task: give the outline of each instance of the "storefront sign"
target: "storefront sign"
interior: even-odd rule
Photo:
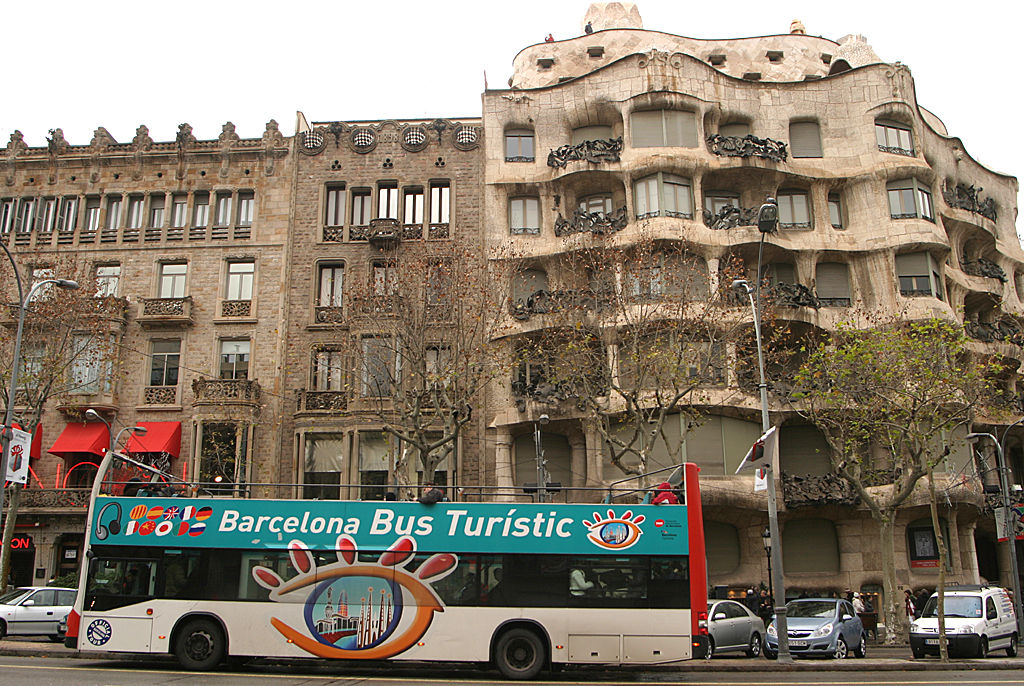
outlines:
[[[23,535],[21,536],[13,536],[11,543],[11,550],[31,550],[34,546],[31,537]]]

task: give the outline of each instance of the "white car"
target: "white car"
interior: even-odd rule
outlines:
[[[1013,605],[1008,592],[1004,589],[992,586],[972,585],[946,586],[944,597],[944,612],[948,651],[951,656],[986,658],[990,650],[1004,649],[1009,657],[1015,657],[1017,653],[1017,626]],[[938,595],[933,593],[921,614],[911,625],[910,643],[915,658],[939,654],[939,638],[937,608]]]
[[[74,589],[51,587],[22,587],[11,590],[0,598],[0,640],[8,635],[34,635],[47,636],[51,641],[58,642],[63,640],[59,626],[73,608],[76,593]]]

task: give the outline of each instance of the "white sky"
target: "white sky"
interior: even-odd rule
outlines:
[[[578,36],[587,1],[545,0],[414,2],[407,0],[363,2],[313,0],[297,3],[219,0],[156,2],[38,0],[9,2],[4,11],[4,70],[8,75],[0,107],[0,148],[17,128],[30,146],[44,146],[48,129],[60,127],[71,145],[88,145],[95,127],[104,126],[118,142],[130,142],[139,124],[147,124],[155,141],[173,140],[178,124],[188,121],[199,139],[217,138],[225,121],[233,121],[241,137],[260,137],[267,120],[275,117],[286,136],[294,132],[296,109],[312,121],[480,116],[485,72],[491,87],[505,87],[516,52],[552,33],[557,40]],[[836,40],[845,34],[863,34],[883,61],[907,63],[914,76],[920,104],[937,114],[973,157],[1001,172],[1024,175],[1024,156],[1016,143],[1024,98],[1019,67],[1024,13],[1020,0],[924,1],[863,0],[856,2],[733,0],[729,3],[643,0],[637,3],[646,29],[699,38],[728,38],[787,33],[791,19],[800,18],[809,33]]]

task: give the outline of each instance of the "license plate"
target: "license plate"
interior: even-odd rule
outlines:
[[[799,647],[805,647],[808,645],[808,641],[804,640],[795,640],[792,639],[788,641],[790,646]]]
[[[925,644],[928,645],[938,645],[939,643],[939,639],[935,638],[935,639],[928,638],[930,639],[925,639]]]

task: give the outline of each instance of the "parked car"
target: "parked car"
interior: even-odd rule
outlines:
[[[867,634],[851,603],[843,599],[827,598],[809,598],[791,601],[787,605],[787,620],[790,652],[794,656],[820,655],[841,659],[846,658],[851,651],[858,658],[865,658]],[[765,655],[774,660],[778,653],[778,640],[777,619],[773,618],[766,631]]]
[[[1017,656],[1017,628],[1013,605],[1007,590],[999,587],[976,585],[947,586],[944,595],[944,613],[949,655],[954,656],[986,658],[990,649],[1004,649],[1009,657]],[[932,594],[921,614],[911,625],[910,643],[915,658],[939,654],[937,594]]]
[[[712,603],[709,610],[708,632],[710,639],[705,658],[709,659],[715,654],[732,651],[744,651],[749,657],[756,657],[761,654],[764,625],[761,619],[742,604],[729,600],[720,600]]]
[[[11,590],[0,598],[0,640],[7,635],[37,635],[46,636],[55,642],[63,641],[60,625],[73,608],[77,590],[67,588],[47,587],[22,587]]]

